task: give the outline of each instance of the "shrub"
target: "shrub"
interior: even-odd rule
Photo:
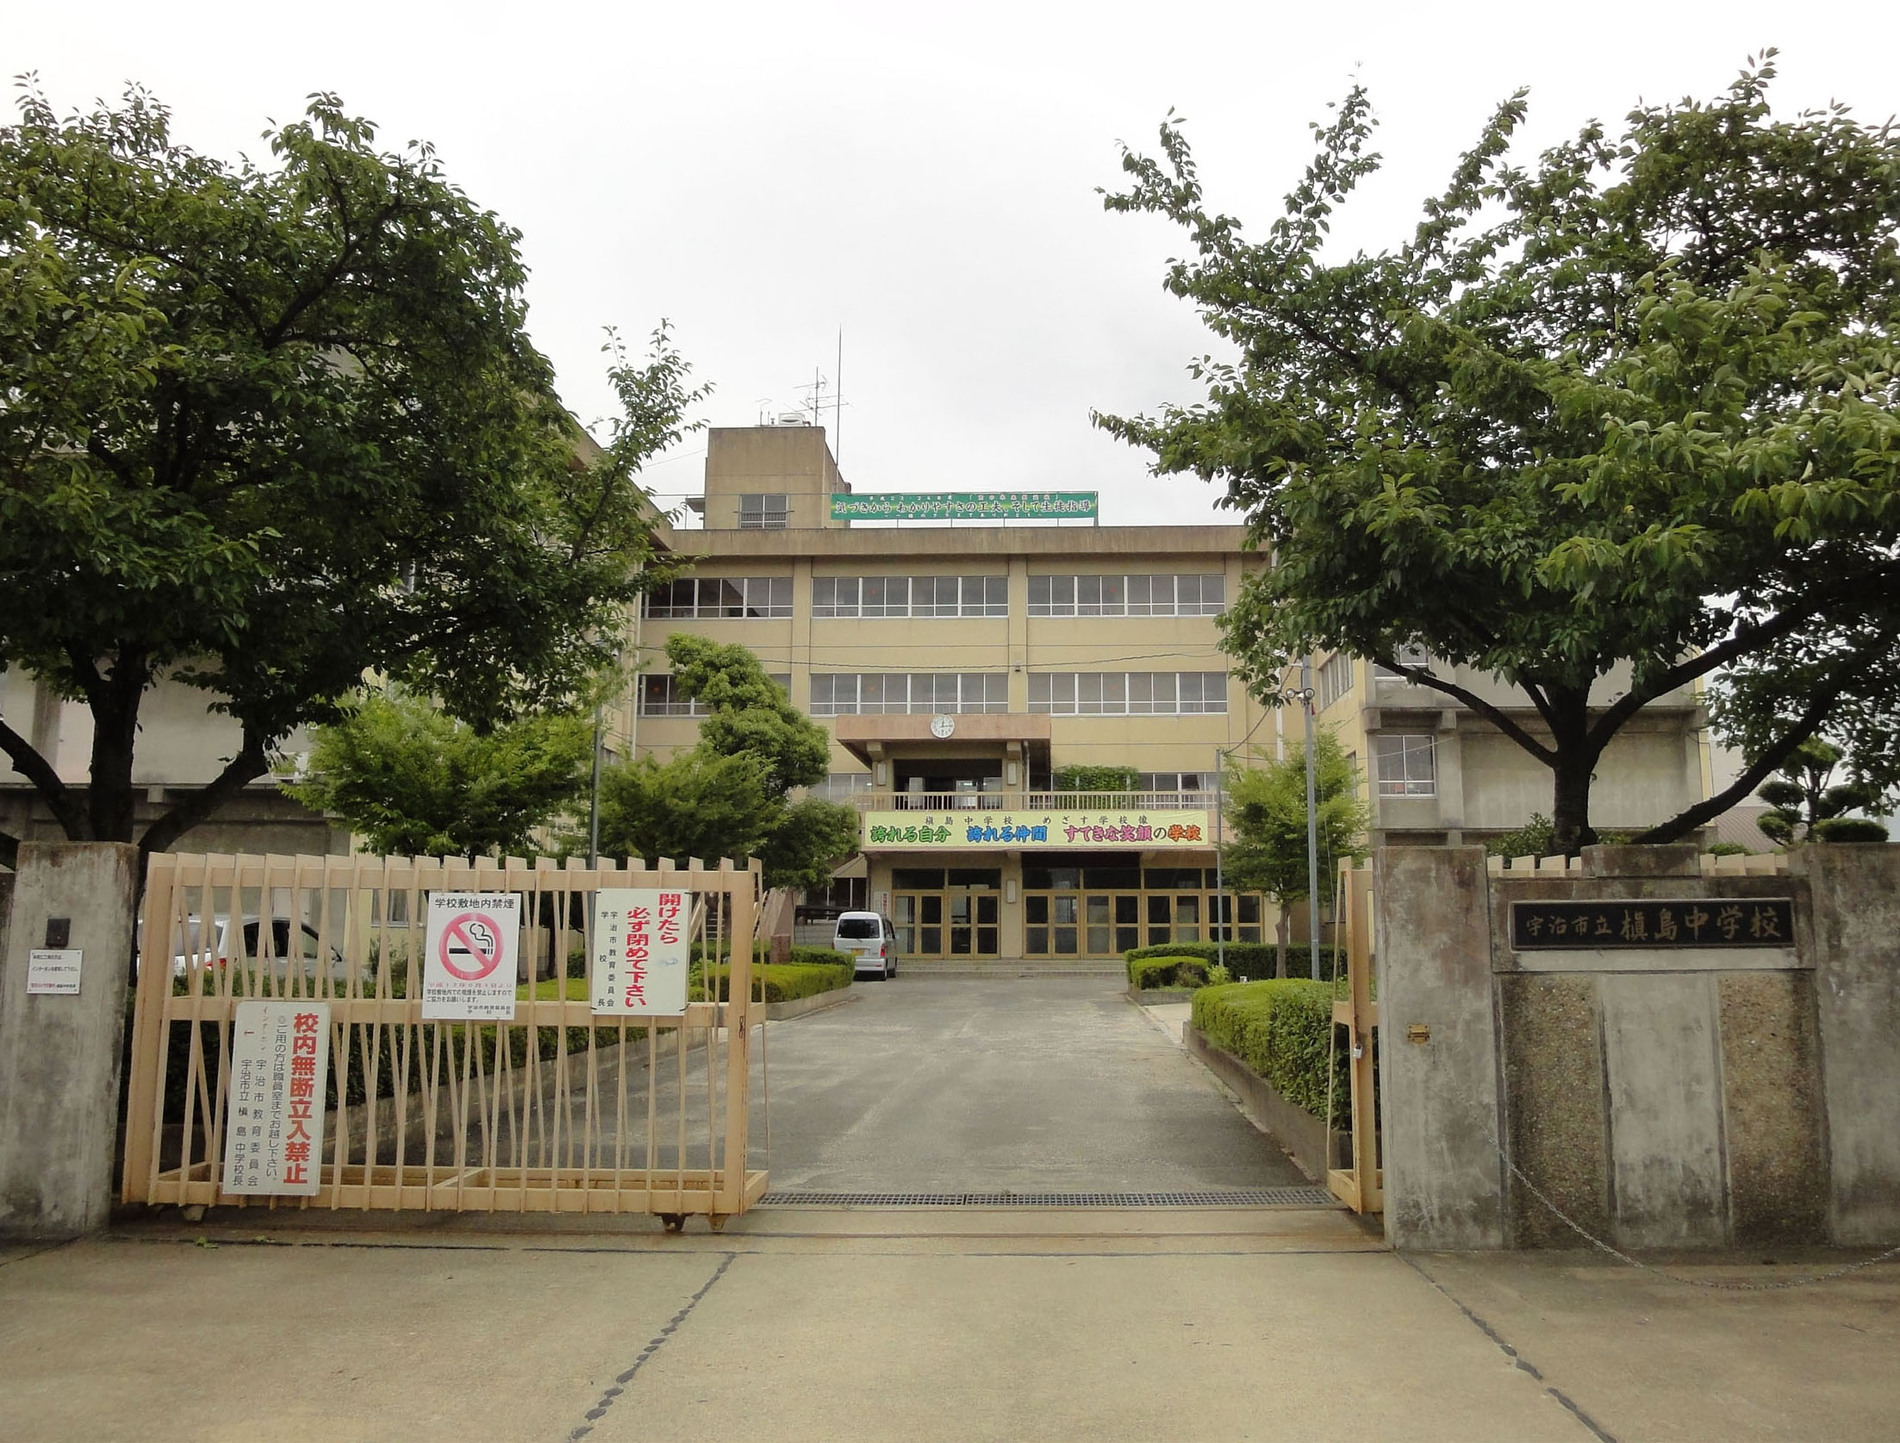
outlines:
[[[1131,985],[1141,989],[1184,988],[1200,988],[1208,983],[1208,964],[1198,957],[1179,955],[1168,955],[1137,959],[1130,952],[1127,967]]]
[[[1291,1102],[1318,1117],[1325,1114],[1327,1098],[1327,1063],[1334,991],[1330,984],[1288,978],[1203,987],[1192,999],[1192,1022],[1209,1041],[1238,1057]],[[1350,1124],[1349,1049],[1342,1044],[1333,1054],[1333,1127],[1344,1127]]]
[[[1737,842],[1723,841],[1716,841],[1705,849],[1707,854],[1716,856],[1747,855],[1754,855],[1750,848],[1743,844]]]
[[[851,954],[824,947],[794,945],[790,952],[790,961],[794,964],[855,968],[855,960]]]
[[[1840,844],[1855,843],[1885,843],[1888,839],[1887,828],[1881,821],[1862,818],[1834,817],[1820,820],[1814,823],[1811,830],[1816,839],[1823,842]]]
[[[832,965],[815,963],[757,964],[753,970],[755,998],[759,984],[763,982],[765,1001],[769,1003],[795,1000],[850,986],[854,975],[853,965],[847,959],[842,965]],[[729,1000],[729,969],[723,965],[713,968],[712,980],[721,1001]],[[810,952],[828,949],[800,949]]]
[[[1222,963],[1221,945],[1212,941],[1162,943],[1130,950],[1124,954],[1130,983],[1142,986],[1201,986],[1206,980],[1206,971]],[[1224,964],[1234,978],[1246,980],[1272,979],[1275,975],[1277,946],[1271,943],[1226,942]],[[1196,981],[1142,983],[1134,971],[1137,963],[1162,958],[1176,959],[1193,958],[1201,961],[1201,978]],[[1323,946],[1319,949],[1322,981],[1344,972],[1344,950]],[[1306,945],[1289,945],[1287,971],[1298,977],[1305,977],[1310,963]]]

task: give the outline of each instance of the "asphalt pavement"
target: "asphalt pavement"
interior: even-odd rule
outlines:
[[[1120,983],[1103,979],[908,978],[859,983],[845,1006],[770,1026],[763,1076],[769,1087],[769,1168],[774,1189],[840,1192],[1156,1192],[1304,1186],[1309,1184],[1276,1143],[1253,1127],[1213,1079],[1129,1002]],[[755,1101],[752,1133],[762,1149],[767,1117]]]

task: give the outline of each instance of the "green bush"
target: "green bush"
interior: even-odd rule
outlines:
[[[1208,963],[1197,957],[1178,955],[1167,955],[1137,959],[1131,951],[1127,965],[1130,983],[1139,989],[1200,988],[1208,983]]]
[[[1327,1065],[1334,990],[1330,984],[1291,979],[1247,982],[1205,987],[1192,1000],[1192,1022],[1210,1042],[1235,1055],[1294,1104],[1317,1116],[1325,1115],[1327,1097]],[[1349,1050],[1342,1041],[1333,1054],[1333,1127],[1344,1127],[1350,1124]]]
[[[795,964],[855,968],[855,959],[851,954],[824,947],[794,945],[790,951],[790,961]]]
[[[1141,986],[1203,986],[1206,971],[1222,961],[1221,945],[1212,941],[1166,943],[1132,949],[1124,953],[1130,983]],[[1224,963],[1232,977],[1244,980],[1272,979],[1275,974],[1276,945],[1271,943],[1227,942],[1224,949]],[[1193,958],[1202,963],[1200,980],[1144,983],[1136,976],[1136,963],[1162,958],[1176,959]],[[1322,980],[1330,980],[1344,970],[1344,950],[1323,946],[1319,950]],[[1288,972],[1297,977],[1306,978],[1310,964],[1308,947],[1296,943],[1288,947]]]
[[[798,962],[786,964],[759,963],[753,967],[754,997],[762,980],[765,998],[768,1003],[795,1000],[851,986],[854,975],[854,965],[848,960],[838,965]],[[713,968],[713,979],[721,1001],[729,1000],[729,969],[723,965]],[[804,952],[827,952],[828,949],[805,948]]]

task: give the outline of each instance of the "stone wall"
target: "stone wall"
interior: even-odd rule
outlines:
[[[1535,1194],[1540,1192],[1587,1230],[1625,1247],[1720,1247],[1786,1242],[1900,1241],[1900,847],[1814,847],[1797,854],[1789,871],[1771,875],[1701,875],[1694,847],[1587,848],[1581,868],[1489,872],[1478,848],[1392,849],[1376,856],[1386,1228],[1396,1245],[1424,1248],[1576,1246],[1582,1241]],[[1635,901],[1687,903],[1709,919],[1734,906],[1740,928],[1776,898],[1791,906],[1792,936],[1747,938],[1750,945],[1688,945],[1672,923],[1665,944],[1512,940],[1513,903],[1585,903],[1626,925]]]

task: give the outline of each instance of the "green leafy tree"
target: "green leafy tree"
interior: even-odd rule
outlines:
[[[166,847],[269,768],[273,748],[298,725],[338,720],[339,704],[371,670],[483,728],[570,703],[617,649],[630,602],[651,580],[651,509],[632,479],[640,460],[682,433],[681,414],[696,397],[662,327],[646,366],[616,354],[612,375],[626,411],[600,454],[555,402],[549,365],[527,339],[518,234],[451,185],[428,145],[379,151],[373,125],[319,94],[302,119],[267,133],[267,163],[217,161],[174,141],[165,107],[134,89],[121,107],[63,118],[29,89],[17,125],[0,130],[0,647],[0,666],[24,670],[90,709],[94,736],[86,785],[68,786],[14,725],[0,719],[0,748],[70,837]],[[192,686],[241,725],[241,740],[219,774],[136,834],[133,760],[143,699],[159,684]],[[16,840],[0,836],[0,861],[11,860]]]
[[[693,856],[705,861],[761,855],[784,810],[783,800],[772,795],[765,784],[766,768],[760,759],[749,754],[721,755],[695,746],[663,763],[649,756],[605,770],[601,780],[600,833],[602,850],[610,855],[641,858],[651,865],[663,856],[681,862]]]
[[[1305,758],[1303,752],[1256,767],[1236,767],[1227,772],[1225,819],[1231,835],[1222,848],[1224,881],[1230,889],[1263,892],[1278,905],[1276,974],[1286,977],[1290,908],[1309,897]],[[1325,902],[1340,858],[1362,859],[1366,856],[1365,837],[1371,822],[1370,804],[1360,795],[1358,770],[1329,728],[1315,732],[1315,815],[1322,898]]]
[[[1861,706],[1892,748],[1900,661],[1900,398],[1894,354],[1900,307],[1900,131],[1860,125],[1842,107],[1780,119],[1769,113],[1767,60],[1713,101],[1639,106],[1615,136],[1596,123],[1526,166],[1508,156],[1526,107],[1522,93],[1502,104],[1403,246],[1337,256],[1326,242],[1333,213],[1378,165],[1367,96],[1356,88],[1318,134],[1318,152],[1277,220],[1258,238],[1209,205],[1179,122],[1163,124],[1160,158],[1126,153],[1127,191],[1106,197],[1110,210],[1165,215],[1186,229],[1193,253],[1168,267],[1166,288],[1192,303],[1231,355],[1195,365],[1207,399],[1151,417],[1097,419],[1115,435],[1154,451],[1156,471],[1218,482],[1275,564],[1249,578],[1223,620],[1225,643],[1255,693],[1272,704],[1288,664],[1318,648],[1366,656],[1473,709],[1552,772],[1554,846],[1567,852],[1591,840],[1590,783],[1611,742],[1645,705],[1703,679],[1750,697],[1752,763],[1732,788],[1641,834],[1650,843],[1678,838],[1747,795],[1832,714]],[[1454,667],[1503,678],[1524,700],[1508,709],[1462,683]],[[1427,648],[1432,666],[1401,664],[1408,645]]]
[[[340,722],[315,729],[306,778],[284,789],[312,809],[341,816],[361,838],[366,851],[404,855],[504,855],[528,853],[534,833],[574,801],[584,786],[592,741],[590,724],[575,715],[530,715],[483,733],[420,698],[377,693],[350,707]]]
[[[611,770],[602,781],[601,844],[609,854],[641,857],[762,858],[767,887],[816,887],[827,881],[832,866],[856,849],[860,832],[855,810],[817,798],[788,801],[792,789],[816,785],[828,775],[829,739],[825,730],[801,715],[748,649],[678,632],[665,645],[678,693],[707,707],[696,745],[663,763],[649,757]]]
[[[1052,778],[1055,791],[1065,793],[1101,793],[1132,792],[1140,790],[1140,774],[1136,768],[1113,765],[1072,764],[1056,769]]]
[[[1880,788],[1856,776],[1838,783],[1833,777],[1847,753],[1827,740],[1816,737],[1801,743],[1780,767],[1778,777],[1760,786],[1757,794],[1773,808],[1756,823],[1764,835],[1785,846],[1800,841],[1885,841],[1888,831],[1879,821],[1843,816],[1847,811],[1882,808]]]

